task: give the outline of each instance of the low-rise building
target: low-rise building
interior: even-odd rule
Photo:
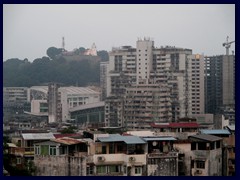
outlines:
[[[190,141],[191,139],[191,172],[190,176],[221,176],[222,174],[222,138],[216,136],[205,134],[198,134],[200,135],[190,136],[189,137]]]
[[[65,137],[64,138],[52,139],[48,141],[36,143],[34,145],[35,154],[34,158],[34,162],[37,168],[36,175],[43,176],[86,176],[86,162],[87,158],[86,157],[88,151],[87,140],[81,140]]]
[[[174,141],[178,140],[172,137],[163,137],[153,136],[151,137],[143,137],[143,141],[144,139],[148,144],[147,165],[147,175],[150,176],[178,176],[178,153],[173,151],[173,141]]]
[[[213,129],[211,130],[200,130],[201,134],[205,134],[214,135],[223,138],[223,144],[222,148],[223,152],[222,167],[223,168],[222,171],[224,176],[230,176],[235,175],[235,134],[231,134],[229,130],[227,129]]]

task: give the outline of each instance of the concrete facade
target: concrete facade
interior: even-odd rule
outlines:
[[[86,157],[81,157],[61,156],[52,156],[48,155],[48,156],[39,155],[34,157],[34,162],[37,167],[36,176],[86,176]]]

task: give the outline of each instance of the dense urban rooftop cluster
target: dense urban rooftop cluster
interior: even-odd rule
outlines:
[[[9,155],[8,163],[5,172],[13,167],[19,169],[32,169],[28,174],[37,175],[68,176],[164,176],[228,176],[235,175],[235,55],[228,55],[206,56],[198,54],[193,54],[191,49],[178,48],[174,46],[156,48],[152,40],[146,38],[136,41],[136,48],[129,46],[123,46],[119,48],[113,48],[109,55],[109,61],[100,62],[100,86],[76,87],[67,87],[55,82],[50,82],[47,86],[17,87],[3,87],[3,127],[5,136],[10,138],[5,143],[4,153]],[[78,61],[78,56],[74,55],[73,61]],[[68,59],[71,59],[71,54],[67,54]],[[84,58],[92,56],[85,54]]]

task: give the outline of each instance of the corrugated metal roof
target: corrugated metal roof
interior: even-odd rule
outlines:
[[[46,140],[55,139],[54,135],[51,133],[25,133],[27,134],[22,134],[23,139],[26,140]]]
[[[211,135],[217,134],[226,135],[230,135],[231,133],[226,129],[210,129],[212,130],[208,129],[202,129],[204,130],[200,130],[201,134],[213,134]]]
[[[204,134],[198,134],[200,135],[189,136],[189,139],[196,139],[204,141],[208,141],[212,142],[222,140],[222,138],[212,135]]]
[[[107,137],[100,137],[97,139],[101,142],[125,142],[127,144],[145,144],[147,143],[140,138],[141,137],[133,136],[122,136],[118,134],[109,134],[109,136]]]
[[[167,140],[172,141],[178,140],[176,138],[172,137],[144,137],[142,138],[146,141],[169,141]]]

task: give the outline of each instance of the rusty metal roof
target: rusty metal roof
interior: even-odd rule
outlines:
[[[68,145],[72,145],[76,144],[83,143],[82,141],[75,139],[67,137],[63,137],[65,138],[52,139],[51,141],[52,141],[63,144]]]

